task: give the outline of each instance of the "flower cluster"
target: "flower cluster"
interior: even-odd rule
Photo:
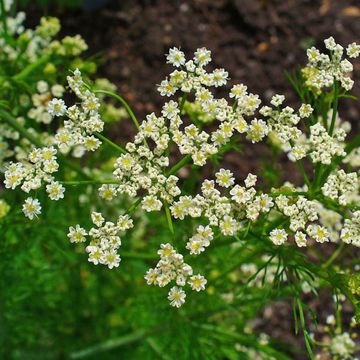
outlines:
[[[357,360],[356,353],[357,355],[358,345],[355,318],[351,318],[350,325],[346,332],[343,328],[343,325],[340,318],[332,314],[327,316],[326,321],[326,325],[322,326],[324,333],[323,340],[319,343],[323,350],[314,358],[317,360],[323,360],[331,358],[345,360]],[[342,308],[342,303],[337,303],[336,307],[339,315]],[[343,300],[343,296],[339,296],[339,301]]]
[[[346,243],[352,244],[356,246],[360,247],[360,211],[355,211],[352,216],[351,219],[345,219],[344,227],[342,228],[341,233],[341,239]]]
[[[21,184],[21,190],[27,193],[33,190],[39,189],[43,183],[46,183],[46,190],[50,199],[53,200],[58,200],[64,197],[65,188],[58,182],[57,182],[52,174],[58,171],[59,165],[56,156],[57,152],[54,147],[46,147],[42,148],[35,148],[28,154],[28,161],[25,162],[11,163],[5,173],[5,179],[4,183],[6,188],[14,189]],[[25,214],[29,219],[33,219],[35,215],[40,214],[40,208],[38,200],[34,200],[30,198],[30,201],[26,202],[23,209]]]
[[[351,338],[349,332],[345,332],[337,335],[331,339],[330,350],[333,355],[341,356],[341,359],[351,359],[351,356],[355,350],[356,345],[355,343]]]
[[[307,50],[307,54],[309,62],[307,67],[302,71],[306,79],[306,85],[319,91],[323,88],[330,87],[334,84],[334,81],[339,81],[344,89],[351,90],[354,82],[348,75],[354,68],[348,59],[343,59],[344,52],[344,48],[340,45],[336,43],[332,36],[324,41],[326,49],[330,51],[330,55],[324,54],[314,47]],[[352,42],[346,49],[346,52],[349,58],[355,58],[359,56],[360,52],[360,46]]]
[[[32,119],[36,120],[36,122],[47,124],[51,123],[53,119],[51,115],[48,111],[48,104],[50,100],[54,97],[61,98],[65,90],[63,86],[59,84],[52,85],[50,89],[48,82],[42,80],[37,83],[37,90],[38,92],[32,95],[32,101],[33,107],[28,112],[28,116]]]
[[[71,89],[81,101],[79,105],[77,104],[67,108],[63,100],[55,98],[48,103],[48,112],[53,116],[65,116],[68,118],[64,122],[64,127],[59,129],[55,137],[55,142],[61,152],[66,153],[71,148],[77,146],[77,156],[81,155],[86,151],[94,151],[100,146],[101,142],[92,134],[103,131],[104,124],[98,111],[100,106],[100,103],[95,95],[87,87],[82,78],[80,71],[77,68],[72,75],[67,77],[68,83]]]
[[[211,59],[211,52],[203,48],[197,50],[192,60],[186,60],[184,53],[176,48],[171,48],[166,61],[177,68],[157,88],[162,96],[171,97],[179,91],[183,93],[177,100],[169,100],[163,106],[160,114],[151,113],[139,124],[135,117],[129,112],[138,131],[133,140],[122,147],[107,140],[120,154],[113,163],[114,180],[106,181],[99,189],[100,197],[109,201],[122,194],[138,199],[134,205],[141,204],[142,210],[149,212],[165,210],[170,229],[173,230],[172,218],[182,220],[187,216],[199,220],[193,235],[188,238],[186,248],[191,255],[200,255],[219,236],[235,236],[244,228],[247,235],[256,221],[270,222],[275,219],[281,221],[272,227],[264,226],[261,236],[277,246],[293,240],[299,248],[307,246],[309,239],[322,243],[341,239],[347,243],[359,244],[359,213],[355,212],[351,218],[340,208],[359,200],[359,175],[338,170],[320,181],[322,188],[310,187],[305,168],[301,169],[307,185],[297,188],[286,183],[268,193],[256,189],[257,176],[248,174],[240,185],[230,170],[221,168],[211,178],[203,180],[195,194],[183,193],[177,171],[188,162],[203,167],[212,156],[222,153],[235,135],[256,143],[268,136],[273,143],[278,143],[291,160],[299,163],[306,157],[321,170],[332,163],[334,157],[346,158],[345,139],[349,126],[338,118],[336,106],[322,118],[314,110],[316,103],[303,103],[298,110],[284,105],[284,95],[273,95],[269,106],[261,106],[259,96],[248,92],[247,86],[240,84],[233,85],[229,93],[230,100],[215,97],[212,89],[227,85],[228,73],[223,69],[205,70]],[[65,123],[55,134],[53,147],[31,150],[28,161],[11,164],[6,174],[6,187],[14,188],[21,184],[24,191],[36,190],[45,182],[50,199],[56,200],[63,197],[64,187],[50,175],[57,170],[56,149],[65,154],[72,149],[74,155],[80,157],[86,152],[98,149],[104,122],[100,114],[100,100],[85,82],[79,70],[75,70],[67,79],[70,88],[81,102],[68,107],[62,98],[63,89],[40,81],[37,85],[37,93],[32,96],[33,108],[28,112],[36,122],[49,123],[55,116]],[[93,212],[91,216],[94,226],[88,232],[79,225],[70,228],[68,236],[72,242],[80,243],[91,237],[90,243],[86,248],[91,263],[107,265],[110,269],[118,266],[120,262],[119,248],[121,244],[119,233],[134,226],[128,215],[121,215],[116,223],[106,221],[101,213]],[[168,295],[171,305],[179,308],[185,301],[185,288],[187,284],[195,291],[205,290],[206,279],[200,275],[194,275],[191,266],[185,263],[182,255],[171,244],[162,244],[158,252],[160,259],[155,268],[149,269],[145,277],[148,283],[163,287],[175,282]],[[309,51],[310,69],[317,71],[319,89],[333,85],[334,79],[347,89],[349,82],[344,70],[349,70],[348,60],[340,60],[342,53],[337,45],[332,46],[331,39],[326,42],[332,56],[320,54],[318,58],[313,56],[314,50]],[[37,199],[27,198],[23,208],[24,212],[31,220],[41,212],[41,205]],[[204,115],[204,121],[193,119],[187,108]],[[170,167],[174,151],[184,156],[179,162]],[[352,45],[347,52],[354,58],[357,48]],[[44,118],[44,105],[48,113]]]
[[[318,163],[319,162],[323,164],[329,165],[331,161],[334,156],[345,156],[346,154],[343,142],[345,138],[346,134],[345,130],[341,128],[335,129],[333,136],[329,135],[326,129],[319,123],[318,123],[310,127],[310,136],[309,141],[311,145],[312,150],[310,154],[311,158],[314,163]]]
[[[162,82],[158,89],[163,96],[172,96],[179,90],[185,93],[195,92],[195,103],[199,105],[199,110],[204,113],[208,118],[215,119],[220,122],[219,128],[209,134],[192,123],[181,130],[182,121],[179,116],[180,111],[176,103],[172,100],[164,105],[162,113],[170,122],[169,127],[173,141],[178,145],[181,154],[190,154],[195,165],[204,166],[208,157],[218,152],[220,147],[228,142],[235,132],[244,133],[249,129],[243,115],[253,115],[260,104],[259,96],[247,92],[247,87],[241,84],[233,86],[229,96],[235,100],[235,104],[231,106],[224,98],[217,100],[208,88],[224,86],[227,82],[228,74],[224,69],[217,69],[208,73],[204,68],[211,60],[211,54],[209,50],[202,48],[196,51],[192,60],[186,61],[185,56],[180,50],[172,48],[167,57],[169,63],[182,69],[176,70],[170,74],[169,78]],[[257,124],[253,123],[251,129],[255,129]]]
[[[220,186],[228,189],[224,195],[217,189],[213,180],[204,180],[201,187],[202,193],[194,197],[188,196],[182,196],[170,208],[172,214],[174,218],[182,219],[187,216],[196,218],[202,216],[208,220],[210,226],[217,226],[224,236],[233,236],[241,229],[242,225],[241,220],[255,221],[259,217],[260,213],[268,213],[274,204],[271,198],[266,194],[256,195],[256,191],[254,187],[256,180],[256,176],[249,174],[245,181],[245,186],[235,185],[233,175],[229,170],[221,169],[216,174],[216,183]],[[212,237],[211,229],[208,227],[199,227],[196,234],[189,241],[187,247],[192,254],[197,254],[203,251]]]
[[[282,95],[274,95],[271,100],[271,104],[276,108],[272,108],[268,106],[263,106],[259,111],[263,116],[267,118],[266,127],[267,125],[268,130],[267,132],[273,131],[282,144],[287,144],[291,142],[296,142],[299,138],[302,133],[296,126],[302,118],[305,118],[310,116],[313,110],[310,105],[304,103],[300,109],[298,115],[293,108],[289,106],[283,107],[285,108],[280,108],[283,103],[286,97]]]
[[[204,290],[207,281],[201,274],[193,275],[193,270],[191,266],[184,262],[183,256],[175,251],[172,245],[168,244],[162,244],[158,252],[160,259],[155,268],[152,268],[147,271],[145,278],[149,285],[156,285],[160,287],[163,287],[169,284],[170,282],[175,281],[176,285],[170,289],[168,296],[171,306],[180,307],[185,301],[186,295],[183,287],[187,284],[189,284],[192,290],[199,291]]]
[[[116,252],[121,245],[121,239],[118,235],[119,232],[127,230],[133,227],[132,219],[127,215],[120,215],[116,224],[105,220],[101,213],[96,212],[92,212],[91,217],[93,224],[97,227],[92,227],[88,233],[79,225],[69,228],[68,236],[71,242],[76,243],[85,242],[88,234],[91,238],[89,245],[85,248],[89,255],[88,261],[96,265],[99,264],[106,265],[110,269],[118,267],[121,260],[120,255]]]
[[[276,197],[275,202],[278,210],[290,220],[289,228],[294,234],[294,238],[297,246],[302,247],[307,245],[307,236],[309,236],[319,243],[322,243],[329,240],[329,233],[326,227],[317,224],[309,223],[318,220],[318,210],[319,206],[316,201],[309,200],[303,196],[290,196],[280,195]],[[276,245],[280,245],[287,241],[288,235],[286,231],[282,229],[274,229],[270,234],[270,240]]]
[[[339,204],[344,205],[354,202],[359,200],[359,191],[360,183],[358,175],[356,172],[351,173],[347,173],[341,169],[330,175],[325,183],[321,189],[323,194],[328,197],[339,202]]]

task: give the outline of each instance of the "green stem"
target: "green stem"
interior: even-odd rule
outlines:
[[[97,132],[95,132],[94,135],[95,136],[115,149],[123,154],[126,154],[127,152],[126,150],[119,145],[116,144],[106,137],[101,134]]]
[[[14,129],[21,134],[21,136],[27,139],[33,144],[38,147],[43,147],[43,145],[39,139],[38,139],[30,133],[16,121],[16,119],[9,113],[1,109],[0,110],[0,118],[3,120]]]
[[[0,4],[1,18],[3,26],[3,28],[4,38],[7,39],[8,37],[7,21],[6,16],[4,1],[5,0],[0,0]]]
[[[40,67],[40,66],[49,61],[50,57],[51,56],[47,55],[39,59],[35,62],[30,64],[27,66],[20,72],[14,76],[13,75],[13,80],[18,81],[24,80],[29,75]]]
[[[136,202],[131,205],[126,211],[127,214],[131,214],[138,206],[142,200],[141,196],[140,198],[136,200]]]
[[[311,184],[305,170],[304,166],[302,162],[302,160],[297,160],[296,163],[303,177],[305,182],[310,190]],[[294,147],[294,143],[291,139],[290,142],[291,147]]]
[[[316,191],[318,188],[319,183],[321,179],[322,168],[322,164],[321,163],[317,163],[315,167],[315,171],[312,186],[312,191]]]
[[[44,146],[40,140],[29,132],[17,122],[15,118],[9,113],[1,109],[0,110],[0,119],[4,120],[7,124],[20,133],[22,137],[27,139],[34,145],[39,148],[44,147]],[[58,154],[59,159],[62,159],[64,165],[72,169],[81,175],[85,178],[90,178],[84,171],[75,164],[61,156],[61,154]]]
[[[360,146],[360,134],[359,134],[356,136],[346,145],[345,150],[345,152],[348,154],[345,157],[349,154],[356,148]]]
[[[94,93],[99,93],[110,96],[114,98],[120,102],[125,108],[136,127],[138,131],[139,129],[140,131],[140,127],[136,117],[130,106],[128,104],[125,99],[118,95],[110,91],[104,90],[94,90]]]
[[[329,131],[329,135],[332,136],[334,130],[336,117],[337,113],[338,103],[338,87],[339,89],[338,82],[336,81],[334,81],[333,92],[334,90],[333,108],[331,123]]]
[[[174,229],[171,215],[170,210],[167,204],[165,203],[164,202],[164,206],[167,220],[169,229],[172,235],[174,236],[175,232],[174,234]]]
[[[183,93],[182,97],[181,98],[179,107],[180,113],[180,115],[182,111],[185,103],[186,102],[187,94],[187,93]]]
[[[260,344],[255,336],[251,336],[239,333],[240,332],[232,332],[231,330],[222,328],[211,324],[203,324],[193,323],[192,326],[199,328],[212,334],[218,334],[230,338],[239,342],[243,345],[247,347],[254,348],[261,352],[271,356],[279,360],[291,360],[288,356],[267,345]]]
[[[345,244],[343,241],[337,248],[335,252],[332,255],[323,265],[324,268],[326,268],[330,266],[336,259],[338,257],[345,246]]]
[[[167,175],[170,175],[175,174],[175,173],[189,162],[191,158],[191,156],[192,155],[188,154],[184,157],[176,164],[167,172]]]
[[[79,359],[87,357],[96,354],[104,352],[123,346],[135,343],[145,338],[150,333],[145,331],[135,331],[135,332],[123,336],[116,339],[112,339],[108,340],[103,343],[95,345],[79,351],[70,354],[70,359]]]
[[[305,182],[309,189],[310,189],[311,185],[311,184],[307,175],[304,167],[302,162],[300,161],[302,160],[297,160],[297,164],[300,171],[303,177]]]

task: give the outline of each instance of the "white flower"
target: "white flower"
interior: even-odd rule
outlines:
[[[87,233],[78,223],[75,227],[69,227],[69,232],[67,236],[69,237],[70,241],[70,242],[74,243],[85,242]]]
[[[209,63],[211,62],[211,51],[203,47],[204,48],[198,48],[194,54],[194,63],[199,65],[200,66],[205,66]]]
[[[227,188],[233,185],[234,183],[234,178],[232,172],[228,171],[230,170],[221,169],[215,174],[216,176],[216,182],[221,186]]]
[[[155,197],[157,196],[149,195],[147,196],[145,196],[142,201],[142,207],[145,211],[149,212],[153,211],[157,211],[161,210],[162,206],[162,202]]]
[[[166,58],[167,59],[167,63],[174,65],[176,67],[180,67],[180,66],[185,64],[186,60],[185,58],[185,54],[177,48],[175,47],[170,49],[169,48],[169,53]]]
[[[360,54],[360,45],[357,45],[354,41],[353,43],[349,44],[346,50],[347,54],[350,58],[357,58]]]
[[[91,217],[93,224],[97,226],[97,227],[101,227],[103,224],[105,220],[101,213],[97,212],[92,212],[91,215]]]
[[[236,220],[229,216],[224,216],[223,220],[220,221],[219,228],[223,235],[228,236],[233,236],[239,228],[239,224],[236,221]]]
[[[340,356],[341,359],[346,359],[354,353],[356,346],[355,342],[350,337],[349,333],[345,332],[342,334],[336,335],[335,337],[331,339],[330,348],[332,354]]]
[[[45,81],[42,80],[37,82],[37,89],[39,93],[43,93],[47,92],[49,87],[48,88],[48,83]]]
[[[232,194],[232,200],[240,204],[244,204],[245,203],[251,199],[251,195],[247,190],[246,188],[239,185],[236,185],[231,189],[230,194],[231,196]]]
[[[205,290],[205,286],[207,282],[207,280],[201,275],[200,274],[192,276],[188,282],[192,290],[194,290],[198,292],[204,290]]]
[[[230,94],[229,93],[230,98],[234,98],[237,100],[239,100],[243,98],[247,93],[247,86],[246,86],[242,84],[237,84],[232,87]]]
[[[261,120],[262,119],[259,120],[255,118],[251,122],[248,129],[247,138],[252,141],[252,143],[258,142],[262,140],[269,132],[269,130],[270,130],[265,121]]]
[[[245,182],[245,186],[248,188],[255,186],[257,180],[257,176],[253,174],[249,173],[244,181]]]
[[[49,195],[49,198],[52,200],[58,200],[64,198],[64,194],[65,188],[58,182],[52,182],[46,186],[46,190]]]
[[[285,96],[283,95],[274,95],[271,100],[270,102],[273,106],[277,107],[281,105],[284,101],[285,100]]]
[[[170,301],[170,305],[178,308],[182,306],[185,302],[186,295],[183,289],[176,286],[175,286],[171,288],[168,294],[168,298]]]
[[[168,96],[168,97],[174,94],[177,90],[177,88],[171,83],[166,79],[165,81],[164,79],[158,87],[157,90],[160,92],[161,96]]]
[[[270,240],[276,245],[280,245],[284,244],[287,240],[288,235],[284,229],[275,229],[270,232]]]
[[[309,236],[313,237],[316,241],[320,243],[327,242],[329,241],[329,233],[327,229],[325,227],[318,225],[317,225],[312,224],[307,227],[307,232]]]
[[[61,85],[60,84],[56,84],[51,87],[51,91],[53,95],[53,96],[58,97],[62,97],[64,92],[65,92],[65,88]]]
[[[302,104],[299,110],[299,114],[301,118],[306,118],[310,116],[312,114],[313,110],[313,109],[310,104]]]
[[[324,40],[325,47],[329,50],[333,51],[334,49],[335,51],[336,43],[333,37],[329,37],[329,38]]]
[[[113,251],[109,252],[105,252],[104,256],[103,254],[103,260],[102,258],[103,263],[107,265],[109,269],[112,269],[119,266],[121,260],[120,255]]]
[[[40,203],[38,199],[34,199],[30,197],[26,199],[22,209],[25,216],[29,218],[31,220],[35,217],[41,213],[41,207]]]
[[[57,99],[55,98],[48,103],[48,112],[53,116],[62,116],[65,114],[67,109],[65,103],[62,99]]]
[[[213,84],[215,87],[219,87],[225,85],[226,85],[228,78],[228,72],[223,69],[215,69],[212,74],[213,76]]]

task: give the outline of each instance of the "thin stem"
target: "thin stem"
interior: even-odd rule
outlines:
[[[0,118],[3,120],[14,129],[20,133],[22,137],[26,138],[27,139],[33,144],[38,147],[42,147],[44,146],[39,139],[34,136],[18,123],[14,117],[9,113],[1,109],[0,110]]]
[[[329,135],[332,136],[335,125],[336,115],[337,115],[338,101],[338,87],[339,89],[338,82],[336,81],[334,81],[333,92],[334,90],[333,108],[331,123],[329,131]]]
[[[188,154],[184,157],[170,169],[167,173],[167,175],[171,175],[175,173],[189,162],[191,158],[191,156],[192,155]]]
[[[346,156],[351,153],[354,149],[360,146],[360,134],[359,134],[356,136],[346,145],[345,150],[345,151],[347,154]]]
[[[4,38],[7,39],[8,37],[7,21],[6,16],[4,0],[0,0],[0,4],[1,18],[3,26],[3,28]]]
[[[99,93],[107,95],[112,97],[119,101],[125,108],[136,127],[138,131],[139,129],[140,131],[140,127],[137,119],[134,113],[129,105],[124,98],[110,91],[104,90],[94,90],[94,93]]]
[[[180,115],[182,111],[185,103],[186,102],[187,94],[187,93],[183,93],[182,97],[181,98],[179,107],[180,113]]]
[[[312,186],[312,190],[315,191],[318,187],[319,182],[321,178],[322,169],[322,165],[321,163],[317,163],[315,167],[315,171]]]
[[[51,56],[47,55],[43,57],[32,63],[31,63],[27,66],[20,72],[14,76],[13,75],[13,80],[18,81],[24,80],[30,74],[35,71],[42,65],[48,62]]]
[[[95,136],[115,149],[123,154],[126,154],[127,152],[126,150],[119,145],[116,144],[106,137],[101,134],[97,132],[95,132],[94,135]]]
[[[140,198],[136,200],[136,202],[131,205],[126,211],[127,214],[131,214],[138,206],[142,200],[142,198]]]
[[[134,332],[115,339],[111,339],[99,344],[94,345],[82,350],[70,354],[70,359],[79,359],[87,357],[96,354],[108,351],[113,349],[119,347],[135,343],[143,339],[148,335],[149,335],[150,331],[136,331]]]
[[[169,229],[172,235],[174,236],[175,232],[174,234],[174,229],[171,215],[170,210],[167,204],[165,203],[164,202],[164,206],[167,220]]]
[[[4,120],[7,124],[20,133],[22,137],[27,139],[34,145],[39,148],[45,147],[42,143],[37,137],[33,135],[20,125],[12,115],[6,111],[0,109],[0,119]],[[72,169],[81,175],[85,178],[90,178],[84,171],[75,164],[61,156],[61,154],[58,154],[59,159],[61,158],[65,166],[66,166]]]
[[[304,167],[302,162],[300,161],[302,160],[297,160],[296,162],[301,173],[303,177],[305,182],[309,189],[311,186],[311,184],[307,175]]]
[[[311,186],[311,184],[307,175],[303,164],[301,160],[297,160],[296,163],[303,177],[305,182],[309,189]],[[291,147],[294,147],[294,143],[291,139],[290,142]]]
[[[343,241],[337,248],[335,252],[332,255],[323,265],[324,268],[326,268],[330,266],[336,259],[338,257],[345,246],[345,244]]]

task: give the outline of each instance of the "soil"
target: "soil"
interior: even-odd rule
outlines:
[[[360,8],[358,0],[197,0],[189,1],[171,0],[123,0],[111,1],[108,5],[94,12],[77,11],[69,14],[68,10],[61,16],[64,32],[72,34],[81,33],[90,45],[91,52],[98,51],[104,56],[105,62],[101,72],[119,86],[119,91],[131,104],[140,118],[152,111],[157,111],[163,100],[157,92],[156,87],[171,69],[165,62],[164,54],[173,46],[180,47],[190,57],[196,48],[204,46],[210,49],[213,54],[214,66],[227,68],[231,77],[231,83],[245,83],[251,91],[259,94],[265,102],[275,93],[284,93],[292,103],[295,99],[283,70],[293,70],[299,64],[304,64],[306,60],[304,49],[312,45],[322,47],[322,40],[332,35],[339,43],[344,45],[359,39],[360,27]],[[357,120],[359,116],[359,104],[349,101],[346,107],[347,120]],[[360,84],[352,91],[355,96],[360,95]],[[356,77],[360,78],[360,67],[359,62],[355,70]]]
[[[153,111],[158,112],[164,100],[156,91],[156,87],[171,69],[165,62],[164,54],[173,46],[180,47],[190,57],[196,48],[205,46],[212,51],[214,66],[228,69],[231,79],[230,84],[245,83],[250,91],[259,94],[265,103],[276,93],[285,94],[291,105],[298,105],[297,100],[283,72],[295,69],[298,64],[306,64],[305,48],[313,45],[322,48],[322,40],[332,35],[342,45],[360,40],[360,6],[358,0],[185,0],[112,0],[105,6],[94,11],[56,9],[55,14],[61,18],[64,34],[81,34],[89,45],[92,54],[99,51],[105,60],[99,74],[108,78],[118,86],[118,91],[132,106],[139,119]],[[280,304],[271,307],[260,322],[260,326],[264,331],[277,337],[291,346],[304,346],[300,335],[296,339],[289,330],[292,326],[291,306]],[[248,147],[241,159],[230,157],[226,159],[229,168],[240,174],[258,171],[258,160],[265,148],[261,147]],[[359,122],[360,106],[358,101],[343,100],[341,115],[352,123],[356,131],[360,130]],[[114,138],[121,141],[128,140],[134,130],[129,126],[118,125],[114,130]],[[321,304],[318,299],[313,305],[322,311],[322,318],[330,313],[330,305]],[[296,181],[292,165],[284,162],[285,170],[290,179]],[[360,79],[360,62],[355,65],[354,80]],[[360,85],[358,80],[351,94],[360,97]]]
[[[100,73],[116,84],[119,92],[131,105],[140,120],[153,111],[158,112],[164,101],[155,88],[168,74],[172,69],[166,62],[164,54],[173,46],[181,47],[189,58],[197,48],[205,46],[212,51],[214,67],[225,67],[231,78],[230,84],[243,83],[247,85],[250,91],[259,94],[264,103],[268,103],[271,96],[277,93],[285,94],[289,105],[298,106],[298,101],[289,83],[284,74],[284,70],[292,71],[300,64],[306,64],[305,49],[313,45],[322,48],[324,39],[332,35],[339,43],[345,45],[359,39],[360,27],[360,6],[357,0],[163,0],[114,0],[94,11],[79,10],[59,12],[64,34],[81,34],[88,42],[91,53],[99,52],[105,60]],[[236,156],[229,155],[225,160],[227,166],[237,174],[246,174],[258,170],[259,159],[269,155],[266,148],[261,146],[244,147],[244,153],[241,160]],[[360,109],[359,103],[351,100],[343,100],[341,108],[341,115],[352,123],[356,130],[360,129],[359,121]],[[114,128],[112,132],[114,139],[118,141],[126,141],[132,138],[134,127],[121,125]],[[295,183],[301,182],[295,165],[287,161],[284,157],[281,161],[286,179]],[[352,94],[360,97],[360,83],[356,81]],[[360,78],[360,65],[358,61],[354,73],[355,80]]]

